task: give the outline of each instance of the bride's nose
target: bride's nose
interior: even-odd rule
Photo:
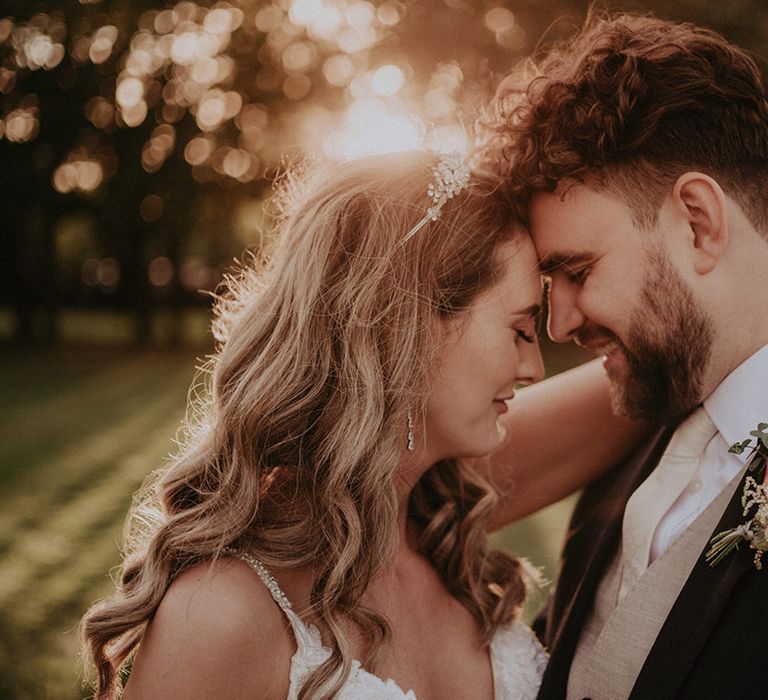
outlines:
[[[538,340],[533,343],[521,347],[519,353],[519,362],[517,383],[521,384],[529,384],[537,382],[544,378],[545,373],[543,361]]]

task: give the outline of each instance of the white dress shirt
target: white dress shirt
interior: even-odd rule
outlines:
[[[704,408],[718,430],[707,444],[694,474],[683,491],[659,520],[651,542],[650,559],[646,566],[664,552],[712,501],[743,467],[749,458],[749,449],[740,455],[729,453],[729,447],[748,438],[759,422],[768,422],[768,344],[751,356],[728,375],[703,403]]]

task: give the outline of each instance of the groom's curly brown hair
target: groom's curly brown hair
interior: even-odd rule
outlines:
[[[713,31],[685,23],[674,23],[647,16],[592,14],[576,37],[553,49],[541,62],[532,62],[503,81],[481,125],[486,148],[503,177],[524,206],[536,191],[553,191],[561,180],[584,182],[616,193],[630,206],[639,225],[652,225],[665,195],[678,176],[688,170],[699,170],[714,177],[760,231],[768,232],[768,103],[760,71],[749,54]]]

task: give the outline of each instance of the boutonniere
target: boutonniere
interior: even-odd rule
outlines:
[[[710,566],[715,566],[740,545],[741,541],[746,541],[751,549],[755,550],[754,563],[757,570],[762,570],[762,556],[768,549],[768,484],[763,484],[768,456],[768,423],[759,423],[756,429],[750,432],[751,438],[731,445],[729,452],[741,454],[750,449],[750,459],[747,470],[753,474],[746,477],[741,500],[743,515],[750,518],[738,527],[719,533],[709,541],[710,548],[705,555]]]

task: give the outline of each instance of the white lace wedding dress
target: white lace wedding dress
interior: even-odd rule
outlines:
[[[530,629],[521,623],[515,622],[498,630],[491,642],[490,651],[494,684],[494,700],[535,700],[543,672],[547,662],[547,655]],[[291,661],[289,690],[287,700],[295,700],[304,679],[328,657],[330,650],[323,646],[317,628],[304,623],[294,610],[275,579],[260,561],[242,552],[232,553],[251,567],[259,576],[289,621],[295,637],[297,649]],[[358,661],[354,659],[350,676],[336,697],[342,700],[418,700],[413,690],[404,691],[393,679],[384,680],[365,670]]]

